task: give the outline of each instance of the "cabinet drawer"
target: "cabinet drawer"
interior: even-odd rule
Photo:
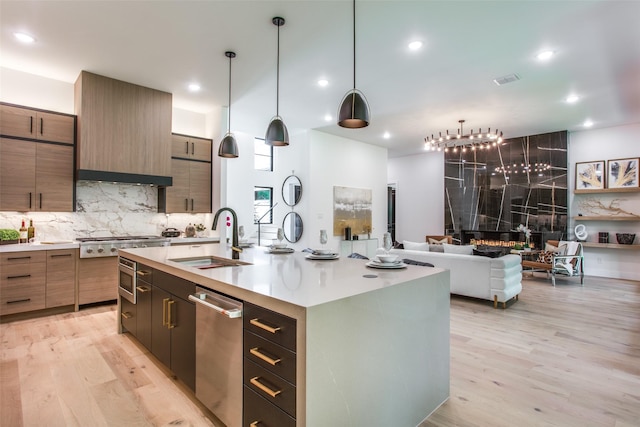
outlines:
[[[245,358],[244,359],[244,377],[243,384],[270,402],[276,405],[294,418],[296,415],[296,387],[278,376]]]
[[[17,265],[3,266],[0,281],[0,315],[13,314],[28,311],[43,309],[45,308],[45,263],[31,265],[27,270],[23,266]]]
[[[4,253],[0,254],[0,265],[6,266],[10,265],[19,264],[23,265],[26,264],[38,263],[42,263],[46,262],[46,251],[27,251],[29,252],[24,252]]]
[[[264,308],[245,302],[244,306],[243,321],[244,329],[248,330],[266,339],[276,343],[292,351],[296,351],[296,320]]]
[[[140,263],[137,263],[137,280],[146,282],[146,284],[153,284],[153,268],[150,267]]]
[[[192,282],[161,271],[154,271],[153,276],[153,285],[162,289],[188,302],[189,295],[194,294],[196,290],[196,285]]]
[[[256,423],[260,427],[295,427],[296,423],[295,419],[293,418],[276,406],[272,404],[245,386],[243,393],[243,427],[251,427],[252,423]]]
[[[245,330],[244,333],[244,357],[283,378],[292,384],[296,384],[296,355],[294,352]]]
[[[120,298],[121,308],[121,322],[123,329],[127,331],[137,338],[137,317],[136,308],[137,306],[131,303],[127,300],[123,298]]]

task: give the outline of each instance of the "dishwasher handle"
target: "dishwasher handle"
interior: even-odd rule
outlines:
[[[230,318],[242,318],[242,304],[240,303],[234,308],[230,309],[224,308],[214,303],[229,305],[230,303],[225,299],[220,298],[219,300],[216,296],[208,293],[200,293],[198,294],[189,295],[189,300],[203,305],[208,308],[212,309]],[[211,300],[216,303],[209,302],[206,300]]]

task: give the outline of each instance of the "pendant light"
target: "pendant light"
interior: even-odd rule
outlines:
[[[277,50],[277,85],[276,108],[276,116],[273,117],[267,129],[265,139],[265,143],[270,146],[285,146],[289,145],[289,137],[287,128],[279,114],[279,64],[280,42],[280,28],[285,22],[284,18],[278,17],[274,17],[271,22],[278,27]]]
[[[227,131],[220,144],[218,154],[219,157],[230,158],[237,158],[239,155],[237,143],[234,136],[230,131],[231,103],[231,60],[236,57],[236,53],[232,51],[226,51],[225,56],[229,58],[229,84],[228,107]]]
[[[341,102],[338,114],[338,125],[347,128],[362,128],[368,126],[370,122],[370,110],[364,94],[356,89],[356,35],[355,18],[356,14],[355,5],[355,0],[353,0],[353,89],[346,94]]]

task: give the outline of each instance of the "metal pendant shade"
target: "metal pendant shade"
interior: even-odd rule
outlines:
[[[218,155],[219,157],[228,158],[237,158],[239,155],[237,143],[233,134],[229,132],[224,136],[219,146]]]
[[[284,25],[285,21],[284,18],[278,17],[274,17],[271,22],[278,27],[277,50],[277,85],[276,108],[276,116],[272,118],[272,119],[268,126],[265,137],[265,143],[270,146],[285,146],[289,145],[289,136],[287,128],[283,120],[279,115],[279,63],[280,41],[279,33],[280,31],[280,26]]]
[[[366,99],[362,93],[356,89],[356,23],[355,18],[356,14],[355,7],[355,0],[353,2],[353,89],[348,92],[344,97],[339,108],[338,115],[338,125],[347,128],[362,128],[368,126],[370,122],[370,110]]]
[[[234,136],[230,131],[231,105],[231,60],[236,56],[235,52],[227,51],[224,55],[229,58],[229,101],[227,127],[227,132],[223,138],[219,146],[218,155],[219,157],[228,158],[237,158],[239,154],[237,143]]]

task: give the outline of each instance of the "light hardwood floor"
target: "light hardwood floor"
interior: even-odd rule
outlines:
[[[556,288],[542,276],[525,279],[520,299],[505,310],[492,308],[492,303],[457,297],[451,299],[451,398],[419,427],[454,426],[569,426],[640,427],[640,283],[587,277],[583,288],[575,279],[559,279]],[[0,367],[0,426],[213,426],[198,402],[127,335],[116,334],[115,306],[103,306],[70,313],[0,325],[2,348]]]

